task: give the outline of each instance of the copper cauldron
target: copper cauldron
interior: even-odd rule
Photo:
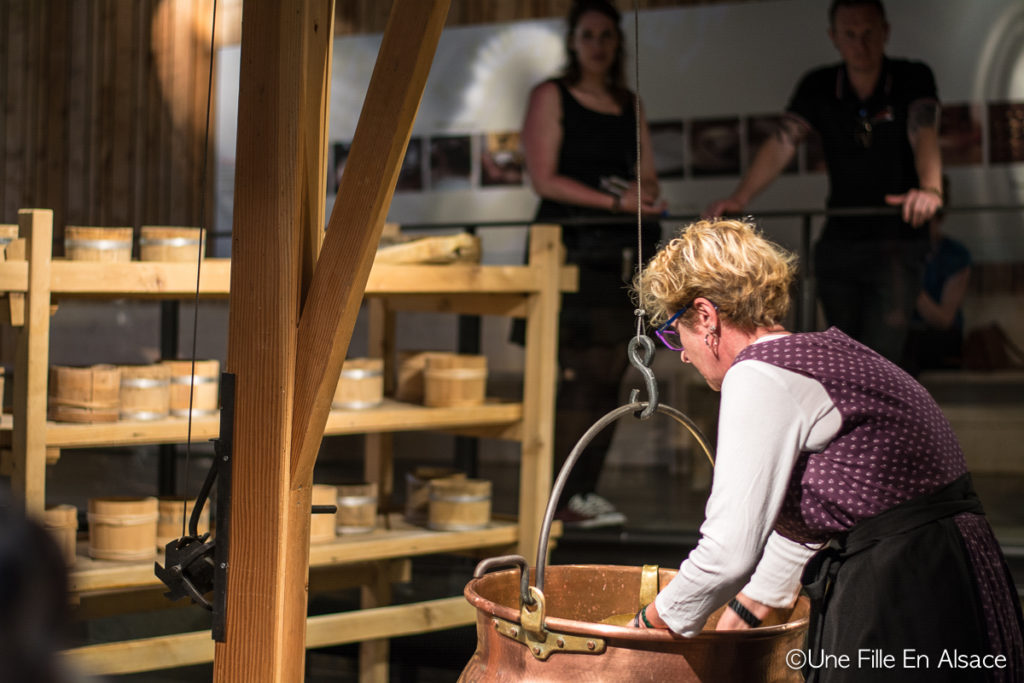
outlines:
[[[473,578],[463,592],[477,610],[477,648],[458,680],[464,683],[514,681],[546,682],[593,681],[683,683],[799,683],[804,676],[786,664],[786,652],[803,647],[807,626],[808,601],[801,596],[787,622],[738,631],[713,631],[722,609],[711,615],[702,634],[684,639],[664,630],[648,630],[598,623],[612,615],[637,612],[642,568],[610,565],[558,565],[547,568],[547,595],[532,612],[528,606],[522,607],[520,569],[498,571]],[[662,569],[658,572],[661,586],[671,580],[677,571]]]
[[[803,647],[808,624],[809,602],[802,596],[784,623],[767,623],[757,628],[722,632],[713,630],[724,607],[710,616],[701,635],[684,639],[665,630],[638,629],[602,621],[622,623],[621,616],[634,614],[676,575],[676,570],[607,565],[566,565],[545,567],[551,522],[556,504],[569,471],[593,436],[608,423],[627,413],[658,412],[669,415],[688,428],[711,458],[707,444],[691,421],[674,408],[635,402],[614,410],[589,429],[567,459],[552,491],[539,541],[536,570],[529,571],[526,559],[518,555],[482,560],[463,593],[477,611],[477,648],[458,680],[463,683],[514,681],[563,683],[567,681],[746,683],[802,682],[801,670],[788,667],[786,653]]]

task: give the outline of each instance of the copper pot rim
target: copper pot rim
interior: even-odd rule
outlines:
[[[738,641],[751,641],[774,638],[787,632],[806,628],[810,618],[806,616],[782,624],[745,629],[713,631],[706,630],[695,636],[681,636],[665,629],[650,630],[581,621],[559,617],[547,616],[543,624],[550,631],[572,635],[591,636],[613,639],[652,642],[713,642],[721,640]],[[479,582],[498,577],[504,574],[518,574],[517,570],[512,569],[490,573],[478,578],[471,579],[464,589],[464,596],[479,612],[514,623],[520,624],[520,609],[498,604],[482,596],[474,589]],[[622,565],[558,565],[562,568],[593,570],[597,571],[623,569]]]

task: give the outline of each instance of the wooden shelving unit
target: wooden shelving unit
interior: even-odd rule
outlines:
[[[485,529],[456,532],[438,532],[408,524],[396,513],[387,516],[386,526],[369,533],[338,538],[329,542],[312,544],[310,548],[310,568],[327,567],[358,562],[406,558],[429,554],[469,551],[484,548],[508,547],[516,543],[518,535],[517,524],[511,520],[495,520]],[[88,556],[84,544],[80,547],[74,570],[70,576],[70,591],[78,598],[118,590],[163,587],[162,583],[154,576],[152,561],[128,562],[92,559]]]
[[[476,427],[507,428],[512,429],[523,419],[522,403],[492,401],[469,412],[464,409],[446,408],[430,408],[386,399],[380,408],[357,411],[332,411],[329,417],[325,435],[360,434],[378,432],[468,429]],[[142,445],[185,442],[189,425],[183,418],[167,418],[153,421],[132,421],[126,420],[105,424],[79,424],[47,421],[45,425],[46,445],[52,448],[63,448]],[[218,437],[219,418],[216,414],[192,420],[190,433],[194,442]],[[0,447],[10,448],[14,421],[6,414],[0,422]]]
[[[410,526],[390,515],[385,529],[310,547],[310,568],[394,562],[423,554],[511,549],[530,557],[534,552],[551,483],[557,323],[561,292],[576,288],[576,270],[563,264],[558,226],[531,227],[531,256],[525,266],[374,266],[364,295],[371,306],[371,354],[385,358],[386,375],[392,375],[394,313],[405,310],[524,317],[528,323],[522,402],[491,401],[471,409],[433,408],[387,400],[378,409],[331,412],[324,434],[367,434],[366,473],[388,492],[392,476],[389,432],[416,430],[445,430],[453,433],[514,440],[521,443],[520,494],[517,520],[493,522],[487,529],[463,532],[438,532]],[[28,238],[26,262],[0,262],[0,291],[23,301],[24,321],[20,328],[14,382],[14,413],[0,421],[0,448],[9,449],[7,473],[30,514],[41,515],[45,505],[46,450],[184,442],[188,426],[184,419],[83,425],[47,421],[46,406],[51,303],[67,298],[190,298],[195,295],[196,273],[194,264],[140,262],[100,264],[51,259],[52,215],[44,210],[20,213],[21,236]],[[309,619],[308,648],[437,630],[474,622],[474,612],[460,595],[426,604],[375,607],[350,614]],[[194,633],[81,647],[67,653],[90,673],[109,674],[166,668],[212,660],[213,647],[192,647],[203,635]],[[74,600],[160,587],[151,562],[129,563],[92,560],[81,553],[69,579]],[[200,297],[226,297],[230,280],[230,262],[223,259],[205,259],[201,268]],[[388,605],[391,582],[378,580],[364,590],[364,605]],[[217,417],[193,420],[190,434],[194,441],[217,437]]]

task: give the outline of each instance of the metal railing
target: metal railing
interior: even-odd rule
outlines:
[[[847,208],[806,208],[754,211],[748,213],[755,221],[774,219],[797,219],[800,223],[797,252],[801,266],[796,295],[797,305],[794,310],[794,329],[798,331],[813,330],[816,317],[816,299],[813,280],[812,245],[815,220],[836,217],[893,217],[900,214],[899,207],[852,207]],[[467,222],[450,221],[401,224],[402,230],[411,232],[447,229],[460,229],[474,235],[479,229],[518,227],[526,227],[539,221],[514,219],[504,220]],[[1014,213],[1024,217],[1024,204],[952,206],[942,208],[945,214]],[[557,222],[568,230],[591,226],[621,224],[634,220],[629,214],[563,219]],[[465,340],[467,353],[479,352],[479,323],[460,319],[460,340]],[[701,218],[697,213],[665,214],[656,220],[665,223],[687,223]],[[210,240],[230,239],[231,231],[209,233]],[[477,338],[475,343],[470,341],[471,336]]]

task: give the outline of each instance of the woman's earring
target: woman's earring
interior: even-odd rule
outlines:
[[[718,352],[718,345],[720,338],[715,332],[717,327],[712,326],[704,338],[705,345],[717,356]]]

